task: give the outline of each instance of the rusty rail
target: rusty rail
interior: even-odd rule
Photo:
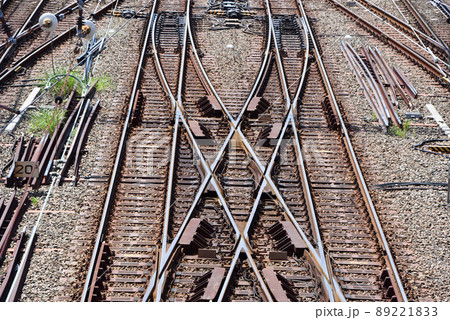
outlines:
[[[415,7],[411,2],[410,0],[401,0],[408,9],[413,15],[422,28],[428,36],[435,38],[437,40],[439,40],[439,38],[428,24],[423,18],[416,8]]]
[[[13,76],[19,72],[28,64],[33,62],[45,52],[49,50],[52,46],[56,46],[75,34],[77,29],[77,26],[73,26],[67,30],[56,37],[46,42],[36,49],[29,53],[23,57],[11,67],[7,69],[0,73],[0,86],[4,84],[9,78]],[[91,15],[94,19],[98,19],[101,16],[107,13],[108,10],[116,4],[116,0],[109,3]]]
[[[126,143],[133,114],[133,108],[135,101],[138,97],[137,91],[138,91],[140,81],[143,75],[143,67],[147,54],[147,49],[150,37],[152,26],[151,21],[154,15],[155,9],[155,1],[153,4],[151,13],[147,19],[147,28],[143,36],[143,44],[133,86],[132,93],[129,103],[128,110],[125,120],[114,164],[114,166],[109,183],[108,192],[105,200],[101,219],[98,230],[95,246],[93,250],[92,256],[81,299],[82,302],[88,302],[89,296],[90,288],[94,280],[93,279],[95,275],[97,262],[103,240],[107,227],[111,209],[113,204],[114,196],[117,185],[121,167],[125,152]]]
[[[372,222],[375,231],[381,247],[385,254],[385,260],[388,267],[389,273],[392,273],[391,281],[396,295],[399,301],[407,301],[407,297],[393,257],[391,252],[380,221],[374,205],[371,198],[369,191],[357,159],[351,140],[335,95],[319,50],[319,46],[313,36],[312,36],[312,40],[315,51],[315,56],[318,63],[325,86],[332,101],[332,105],[335,110],[341,124],[340,129],[342,136],[353,170],[355,173],[359,187],[363,196],[365,204]],[[297,0],[303,17],[305,17],[309,31],[312,35],[311,29],[311,26],[308,20],[303,4],[302,0]],[[331,1],[335,4],[335,0],[328,0]]]
[[[426,58],[416,52],[407,46],[399,42],[388,35],[374,26],[366,20],[356,14],[341,4],[334,0],[328,0],[340,10],[355,20],[364,27],[374,34],[380,37],[386,41],[395,48],[407,56],[427,70],[437,77],[443,84],[449,84],[450,80],[446,74],[434,64]]]
[[[0,70],[7,63],[8,59],[12,54],[17,46],[17,37],[24,32],[24,31],[28,26],[29,25],[38,18],[38,15],[43,7],[45,6],[48,1],[49,0],[41,0],[36,6],[32,13],[29,16],[20,29],[15,32],[13,36],[9,41],[15,40],[12,43],[6,50],[0,59]]]
[[[8,293],[11,289],[13,278],[19,266],[19,260],[21,255],[21,251],[25,243],[26,238],[25,233],[25,229],[18,235],[18,239],[14,248],[12,259],[8,265],[7,272],[4,278],[0,288],[0,302],[6,301]]]
[[[387,19],[393,23],[399,26],[411,34],[419,36],[420,38],[441,51],[448,56],[448,51],[449,49],[447,45],[441,41],[438,41],[428,34],[426,34],[419,30],[406,23],[402,20],[391,14],[370,1],[366,0],[356,0],[370,10]]]

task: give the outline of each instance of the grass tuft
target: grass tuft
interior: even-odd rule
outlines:
[[[109,75],[108,74],[104,74],[102,75],[97,77],[93,77],[91,80],[91,83],[93,83],[96,81],[97,81],[95,86],[97,91],[100,92],[106,90],[110,88],[116,88],[116,87],[113,81]]]
[[[403,123],[401,128],[394,126],[393,125],[390,129],[390,132],[395,135],[396,135],[401,138],[406,138],[408,134],[409,129],[410,131],[411,120],[410,120],[403,122]]]
[[[66,76],[69,69],[59,68],[54,71],[52,70],[45,72],[41,78],[42,80],[41,85],[45,87],[50,79],[51,79],[49,86],[55,84],[49,91],[52,95],[59,96],[66,98],[69,94],[74,88],[78,94],[82,94],[82,86],[80,82],[75,77],[82,81],[83,81],[83,72],[79,70],[72,70],[68,78],[66,83]],[[90,83],[96,82],[96,88],[98,92],[111,88],[115,88],[115,85],[111,77],[107,74],[103,74],[103,75],[91,78]],[[63,75],[56,78],[52,78],[56,75]],[[85,85],[87,84],[83,82]]]
[[[54,117],[53,117],[54,109],[48,108],[43,108],[30,113],[30,129],[32,133],[39,134],[44,134],[49,126],[49,131],[50,135],[52,134],[60,122],[63,121],[66,111],[59,109],[56,110]],[[52,117],[54,118],[52,122]]]
[[[35,197],[31,197],[32,206],[35,208],[37,208],[39,203],[39,198]]]
[[[61,96],[64,98],[68,96],[71,91],[75,88],[75,89],[79,95],[82,91],[82,87],[79,81],[71,76],[79,78],[81,80],[83,76],[82,72],[77,70],[72,70],[69,77],[67,77],[67,83],[65,77],[67,76],[68,69],[61,68],[57,68],[54,74],[53,70],[45,72],[42,78],[42,86],[45,87],[50,79],[54,78],[51,80],[50,85],[56,84],[48,91],[54,95]],[[60,77],[52,78],[56,75],[63,75]],[[60,79],[60,81],[57,80]]]

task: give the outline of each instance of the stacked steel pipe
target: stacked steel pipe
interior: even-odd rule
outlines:
[[[399,104],[397,97],[397,93],[409,108],[415,108],[411,100],[417,98],[417,91],[404,74],[397,66],[390,68],[378,49],[364,46],[361,49],[361,55],[347,42],[342,42],[341,49],[349,64],[368,102],[376,115],[382,129],[386,131],[391,123],[398,127],[402,127],[402,122],[396,111]]]

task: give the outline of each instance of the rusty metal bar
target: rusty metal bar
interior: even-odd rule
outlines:
[[[65,157],[65,162],[61,171],[60,176],[63,177],[66,175],[73,161],[76,156],[76,152],[81,140],[80,138],[83,134],[90,111],[89,105],[91,101],[91,97],[95,94],[96,88],[95,90],[95,85],[92,85],[85,94],[80,101],[80,108],[84,109],[83,114],[79,122],[79,126],[77,131],[75,135],[72,140],[70,149]],[[63,179],[60,179],[59,185],[63,185]]]
[[[23,193],[23,194],[20,201],[11,218],[0,241],[0,261],[3,260],[5,254],[11,239],[10,239],[14,228],[17,222],[23,214],[25,208],[28,202],[28,191],[27,191]]]
[[[162,256],[161,268],[160,272],[164,278],[166,269],[172,257],[179,239],[183,232],[198,201],[199,200],[204,189],[210,181],[215,188],[224,209],[227,215],[226,216],[233,227],[238,239],[240,232],[229,210],[219,185],[213,175],[213,173],[221,156],[222,152],[219,152],[219,154],[211,169],[205,160],[194,138],[184,115],[183,114],[182,103],[180,100],[176,106],[178,115],[179,115],[187,132],[194,149],[199,156],[203,167],[207,172],[207,176],[204,180],[196,196],[196,198],[177,235],[170,247],[166,256]],[[159,62],[158,55],[156,55],[157,70],[167,94],[171,97],[171,101],[175,101],[165,78]],[[200,69],[201,69],[205,79],[210,87],[211,91],[217,96],[217,94],[211,84],[199,60],[195,47],[193,47],[193,51],[196,57]],[[164,281],[160,281],[158,285],[156,298],[157,302],[161,298],[162,288]],[[189,27],[189,15],[190,1],[188,1],[186,19],[188,22],[186,26],[189,30],[191,39],[191,43],[193,43],[192,35]],[[153,289],[149,287],[144,296],[144,301],[146,301]],[[231,139],[233,133],[231,131],[226,141]],[[154,52],[158,53],[153,39]],[[223,151],[228,142],[225,142],[221,151]],[[186,49],[186,41],[184,44],[184,53]],[[178,97],[181,97],[180,91]],[[181,72],[179,76],[183,76]],[[182,88],[181,84],[178,88]],[[182,84],[181,79],[180,82]]]
[[[383,94],[385,98],[385,99],[389,99],[389,106],[392,108],[398,106],[398,100],[396,99],[395,88],[388,84],[387,87],[388,87],[389,95],[385,88],[378,72],[377,71],[377,67],[375,61],[366,47],[361,47],[364,56],[370,67],[373,71],[373,75],[375,76],[375,80],[377,84],[380,88],[380,90]]]
[[[9,201],[6,204],[4,203],[5,199],[3,199],[2,204],[2,211],[0,211],[0,233],[1,229],[6,231],[8,226],[7,221],[10,220],[12,214],[15,206],[16,206],[17,202],[15,198],[16,192],[14,191],[10,197]],[[0,234],[0,239],[3,243],[3,238],[5,234],[5,232]],[[0,262],[3,261],[4,257],[4,253],[0,254]]]
[[[410,107],[413,108],[414,106],[401,87],[399,83],[395,77],[392,73],[391,70],[387,64],[387,63],[379,51],[378,48],[374,48],[376,49],[370,51],[372,56],[375,60],[377,63],[377,65],[385,78],[388,78],[391,85],[393,84],[406,104]]]

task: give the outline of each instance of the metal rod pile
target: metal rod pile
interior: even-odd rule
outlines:
[[[72,91],[64,108],[69,114],[72,113],[65,123],[60,123],[56,128],[52,134],[47,133],[39,140],[33,137],[31,137],[27,143],[23,136],[16,142],[15,151],[13,162],[5,181],[6,187],[21,186],[29,179],[27,178],[15,177],[15,163],[18,161],[25,162],[30,161],[36,164],[34,170],[38,170],[38,175],[30,180],[30,185],[35,189],[39,188],[42,184],[50,184],[50,172],[55,159],[61,154],[64,144],[70,133],[69,127],[70,129],[76,109],[75,111],[70,109],[75,97],[75,91]]]
[[[396,111],[398,104],[397,93],[409,108],[415,108],[411,100],[417,98],[417,91],[399,68],[395,66],[392,68],[389,67],[377,48],[365,47],[361,47],[361,55],[347,42],[341,42],[341,49],[349,64],[357,80],[363,91],[365,97],[375,113],[382,128],[385,132],[391,123],[398,127],[402,127],[402,122]]]
[[[8,200],[5,198],[0,199],[0,264],[4,261],[6,252],[10,243],[14,228],[21,219],[29,202],[28,196],[28,192],[23,193],[19,202],[16,199],[16,192],[13,192]]]
[[[61,155],[65,161],[60,174],[61,178],[58,185],[62,185],[64,181],[62,178],[66,176],[72,164],[74,165],[74,172],[73,185],[76,186],[79,178],[79,168],[81,161],[81,152],[87,140],[88,135],[91,129],[98,111],[99,101],[93,106],[91,104],[92,97],[95,93],[95,84],[89,88],[85,95],[79,102],[72,115],[78,114],[82,116],[77,120],[70,119],[70,125],[78,123],[78,126],[73,137],[70,142],[70,147],[62,152]],[[69,131],[66,133],[70,133],[70,129]]]

